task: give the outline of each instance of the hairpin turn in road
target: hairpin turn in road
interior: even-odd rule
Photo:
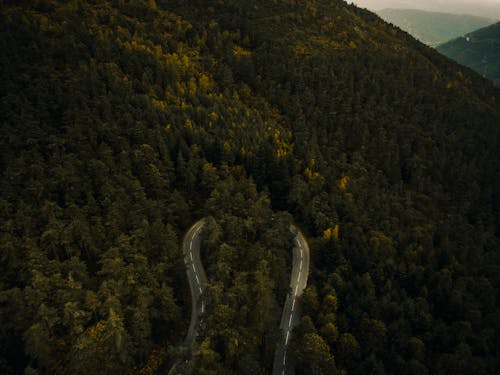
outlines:
[[[280,326],[283,334],[277,342],[273,368],[273,375],[284,375],[293,372],[293,364],[287,355],[287,347],[290,341],[293,329],[298,323],[300,319],[300,308],[298,300],[306,286],[309,270],[309,247],[301,231],[292,224],[289,229],[294,233],[293,262],[290,284],[290,289],[283,308]],[[190,324],[185,341],[186,346],[191,354],[198,333],[199,325],[202,321],[205,310],[205,303],[203,299],[203,290],[207,283],[207,279],[200,255],[200,235],[206,219],[201,219],[192,226],[187,232],[182,245],[186,270],[192,298],[192,311]],[[189,359],[182,362],[176,362],[169,371],[169,375],[179,375],[191,372]]]

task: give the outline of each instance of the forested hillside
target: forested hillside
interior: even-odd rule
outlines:
[[[477,30],[459,38],[447,42],[437,47],[439,52],[474,70],[483,76],[489,78],[498,86],[500,86],[500,22],[497,22],[496,24]]]
[[[297,374],[374,373],[496,373],[499,369],[498,303],[500,232],[500,93],[490,82],[454,63],[374,15],[338,0],[236,0],[0,1],[0,270],[0,374],[162,374],[180,357],[192,307],[180,246],[185,230],[200,217],[210,216],[202,251],[210,284],[205,325],[194,357],[197,374],[270,374],[281,311],[289,281],[292,241],[288,226],[292,220],[305,232],[311,249],[312,270],[303,299],[302,324],[294,331],[291,347]]]

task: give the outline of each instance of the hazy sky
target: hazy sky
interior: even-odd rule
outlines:
[[[371,10],[378,10],[386,8],[402,8],[419,9],[452,13],[465,14],[471,14],[500,19],[500,0],[348,0],[348,2],[352,2],[361,7],[367,8]]]

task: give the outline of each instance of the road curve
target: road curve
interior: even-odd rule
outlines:
[[[300,317],[300,307],[297,300],[302,294],[307,284],[310,260],[308,245],[303,235],[299,229],[293,225],[289,228],[295,235],[293,253],[293,263],[290,284],[290,290],[286,298],[285,304],[283,308],[280,326],[283,334],[277,344],[274,361],[273,370],[273,375],[282,375],[294,373],[294,366],[287,356],[287,347],[290,341],[293,328],[299,323]]]
[[[206,275],[200,257],[200,233],[205,223],[205,219],[201,219],[194,224],[187,232],[182,243],[182,249],[184,256],[184,261],[186,268],[186,272],[190,288],[192,303],[191,320],[187,335],[185,339],[185,345],[188,349],[188,354],[191,354],[197,334],[197,330],[201,321],[200,317],[205,311],[205,303],[201,298],[204,289],[207,283]],[[167,374],[171,375],[181,375],[185,373],[189,364],[188,360],[176,362]]]
[[[290,230],[295,234],[293,252],[293,262],[290,285],[290,291],[287,296],[283,309],[280,326],[283,333],[277,344],[273,368],[273,375],[281,375],[293,373],[293,364],[287,357],[286,349],[291,337],[292,329],[298,324],[300,317],[299,304],[296,299],[301,296],[306,286],[309,270],[309,247],[303,235],[297,227],[291,225]],[[205,311],[205,304],[202,298],[203,291],[207,283],[207,279],[200,256],[200,233],[205,223],[205,219],[201,219],[188,230],[184,238],[182,246],[184,257],[184,261],[192,298],[192,311],[190,324],[184,345],[188,348],[188,354],[191,354],[198,333],[197,329],[202,321],[200,317]],[[167,374],[172,375],[180,375],[191,372],[189,360],[175,362]]]

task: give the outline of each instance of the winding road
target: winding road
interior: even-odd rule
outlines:
[[[300,308],[296,298],[301,296],[307,284],[309,269],[309,247],[303,235],[298,228],[292,225],[290,229],[295,235],[293,253],[293,265],[291,274],[290,289],[284,305],[281,320],[280,327],[283,332],[283,336],[277,344],[274,361],[273,371],[273,375],[281,375],[293,373],[293,363],[288,359],[286,350],[290,341],[292,330],[299,323],[300,317]]]
[[[199,325],[202,321],[199,316],[205,313],[205,303],[202,298],[203,290],[207,282],[205,271],[200,258],[200,233],[205,223],[205,219],[201,219],[192,226],[187,232],[184,238],[182,246],[184,257],[184,262],[186,266],[186,272],[191,292],[192,308],[190,325],[188,331],[185,341],[185,345],[191,354],[198,332]],[[170,375],[181,375],[188,372],[189,360],[177,362],[173,365],[168,373]]]
[[[199,236],[204,223],[204,218],[193,225],[188,231],[183,244],[184,261],[186,266],[186,270],[190,287],[192,299],[192,306],[193,306],[190,325],[186,339],[188,345],[192,350],[192,344],[196,338],[199,316],[205,312],[205,305],[203,301],[200,301],[203,291],[204,286],[207,284],[207,280],[200,256],[200,240]]]
[[[292,362],[288,359],[286,350],[290,340],[293,328],[298,324],[300,317],[300,310],[297,298],[301,296],[307,283],[309,268],[309,248],[303,235],[297,227],[291,224],[290,229],[295,235],[293,253],[293,265],[291,274],[290,291],[287,295],[281,318],[280,328],[283,333],[277,344],[273,368],[273,375],[283,375],[293,373],[294,369]],[[182,246],[184,257],[184,261],[192,298],[192,309],[190,325],[185,341],[186,346],[191,354],[198,334],[199,324],[202,323],[205,310],[205,303],[202,298],[203,290],[207,283],[207,279],[200,256],[200,234],[206,219],[202,219],[197,222],[187,231]],[[190,365],[189,360],[175,362],[169,371],[168,375],[181,375],[189,372]]]

